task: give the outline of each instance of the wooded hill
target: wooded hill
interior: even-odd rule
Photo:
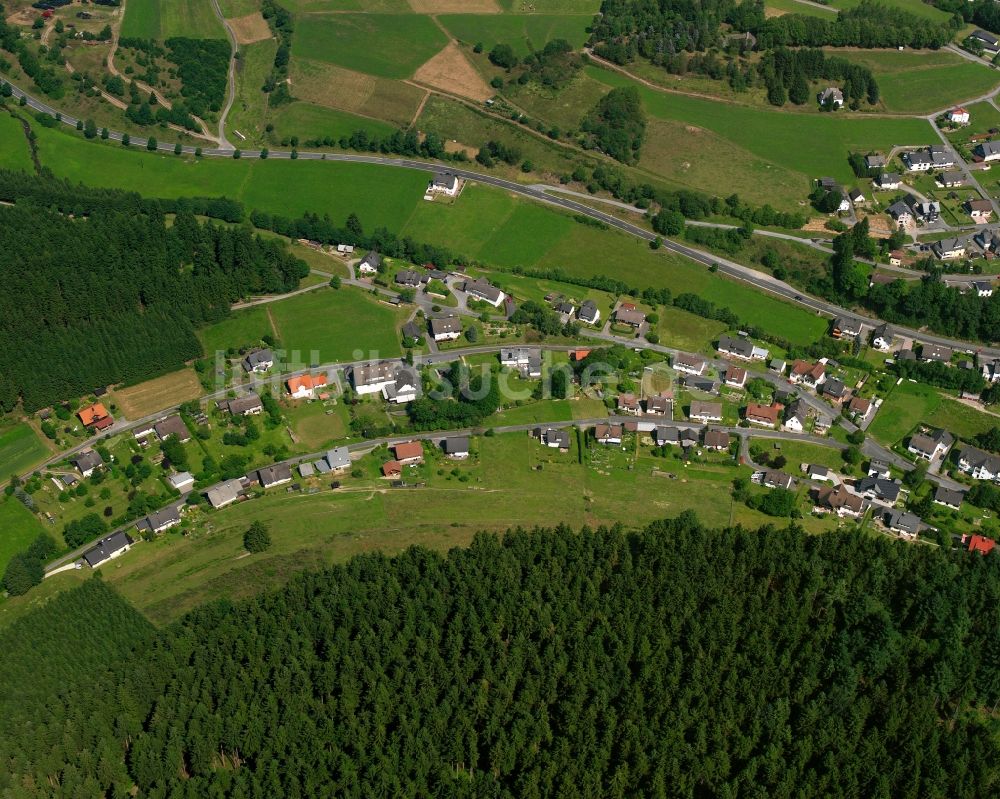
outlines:
[[[1000,693],[1000,574],[997,557],[961,556],[850,532],[811,537],[796,529],[706,530],[688,514],[637,533],[561,529],[478,536],[470,547],[442,555],[415,548],[393,559],[371,554],[323,572],[300,575],[281,591],[238,605],[216,602],[151,637],[110,591],[94,581],[28,616],[0,636],[0,669],[3,673],[0,790],[5,797],[109,796],[184,797],[434,796],[439,797],[857,797],[996,796],[999,783],[995,712]]]
[[[0,207],[0,283],[0,347],[5,365],[0,374],[0,408],[10,410],[21,397],[28,411],[92,391],[96,387],[144,379],[182,366],[185,361],[203,355],[194,328],[227,316],[232,303],[247,295],[291,291],[309,269],[278,241],[261,239],[248,229],[198,222],[191,210],[181,210],[169,225],[162,207],[124,192],[79,190],[71,201],[58,181],[0,174],[4,197],[16,200],[15,207]],[[24,193],[11,188],[24,184]]]

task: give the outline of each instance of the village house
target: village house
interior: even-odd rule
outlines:
[[[265,372],[274,366],[274,355],[271,349],[258,349],[247,353],[242,362],[243,369],[249,373],[258,373]]]
[[[84,553],[83,559],[91,568],[95,568],[109,560],[116,558],[128,551],[134,542],[125,532],[118,531],[98,542],[95,546]]]
[[[112,426],[114,422],[113,418],[102,403],[95,403],[87,407],[80,409],[77,414],[78,417],[84,426],[94,431],[102,431]]]
[[[982,362],[981,370],[984,380],[993,383],[1000,381],[1000,358]]]
[[[769,350],[755,344],[752,340],[742,337],[733,338],[727,335],[721,335],[716,349],[721,353],[734,358],[745,360],[766,360],[769,354]]]
[[[777,424],[784,406],[780,404],[764,405],[756,403],[749,403],[746,408],[745,417],[747,421],[751,424],[763,427],[774,428]]]
[[[187,471],[183,471],[170,475],[167,479],[172,488],[181,493],[187,491],[193,487],[195,482],[193,475]]]
[[[818,362],[814,364],[801,360],[796,360],[793,364],[790,376],[791,383],[803,383],[809,387],[816,388],[822,384],[826,378],[825,373],[826,368],[824,363]]]
[[[572,321],[576,314],[576,308],[572,303],[565,301],[555,304],[555,310],[557,314],[559,314],[560,323],[565,325]]]
[[[980,162],[991,162],[1000,158],[1000,141],[988,141],[980,143],[973,148],[973,153],[974,159]]]
[[[379,272],[382,265],[382,255],[375,251],[369,251],[358,264],[357,270],[360,275],[373,275]]]
[[[916,538],[920,530],[924,526],[922,520],[914,514],[903,510],[888,510],[883,517],[883,524],[891,531],[897,533],[902,539],[912,540]]]
[[[601,316],[600,311],[595,303],[590,300],[586,300],[581,306],[577,314],[578,320],[590,325],[596,325],[599,321]]]
[[[419,288],[428,278],[424,274],[408,269],[396,272],[394,279],[394,283],[405,288]]]
[[[329,450],[322,459],[315,464],[319,471],[323,473],[333,472],[335,473],[345,471],[351,467],[350,451],[346,445]]]
[[[636,309],[634,305],[623,303],[615,310],[615,321],[620,324],[626,325],[635,328],[640,328],[646,321],[646,314]]]
[[[963,173],[959,171],[944,171],[937,176],[936,181],[942,188],[950,188],[962,186],[965,182],[965,178]]]
[[[963,472],[970,475],[973,479],[990,481],[997,480],[1000,475],[1000,456],[985,451],[971,446],[963,446],[958,456],[958,468]]]
[[[421,393],[419,374],[415,368],[399,363],[394,366],[393,373],[393,380],[382,387],[382,395],[385,400],[396,404],[403,404],[415,400]]]
[[[444,439],[441,443],[442,449],[446,456],[453,459],[467,459],[470,454],[470,440],[468,436],[456,436]]]
[[[978,281],[972,281],[970,284],[971,289],[976,292],[977,296],[981,298],[987,298],[992,296],[994,292],[994,286],[987,280],[982,280]]]
[[[417,464],[423,462],[423,447],[420,441],[411,441],[394,445],[393,450],[396,459],[400,464],[405,465]]]
[[[640,402],[634,393],[624,393],[618,395],[616,404],[617,412],[632,415],[641,415],[642,409]]]
[[[752,480],[769,489],[775,489],[792,490],[795,485],[795,481],[792,476],[778,470],[770,469],[766,469],[753,475]]]
[[[815,481],[829,482],[833,482],[833,474],[828,467],[816,464],[806,464],[804,469],[807,475],[808,479]]]
[[[537,378],[541,376],[542,370],[541,352],[538,348],[518,347],[502,348],[500,352],[500,362],[502,366],[518,370],[524,378]]]
[[[570,444],[570,435],[567,430],[552,428],[534,428],[534,435],[544,446],[562,451],[568,451]]]
[[[241,480],[237,479],[230,479],[209,490],[206,494],[208,500],[212,507],[218,509],[226,506],[234,502],[242,496],[243,492],[243,484]]]
[[[704,437],[704,444],[705,448],[713,451],[725,451],[729,449],[731,442],[731,435],[726,431],[709,428],[705,430]]]
[[[255,395],[249,395],[245,397],[228,400],[219,401],[216,406],[221,410],[227,411],[234,416],[260,415],[263,411],[263,405],[259,396]]]
[[[859,496],[850,492],[844,484],[819,488],[815,493],[816,503],[815,509],[819,512],[834,512],[840,517],[860,517],[866,512],[869,506],[866,500]]]
[[[150,514],[136,522],[136,529],[141,534],[151,533],[156,535],[181,523],[180,509],[178,505],[171,505],[163,509],[154,513]]]
[[[352,255],[354,253],[355,247],[354,245],[346,244],[341,243],[336,245],[336,250],[339,255],[344,256]]]
[[[890,172],[883,172],[874,179],[874,186],[880,190],[889,191],[898,190],[902,183],[902,177],[898,173]]]
[[[913,223],[914,219],[911,207],[906,203],[902,201],[896,201],[889,206],[887,212],[898,225],[899,228],[903,228],[908,225]]]
[[[884,461],[876,459],[872,459],[869,464],[867,471],[867,476],[872,477],[876,477],[884,479],[889,479],[891,475],[890,465]]]
[[[454,197],[458,194],[460,186],[460,180],[456,175],[449,173],[436,173],[429,184],[428,189],[428,193],[436,193],[443,194],[450,197]]]
[[[276,464],[258,469],[255,476],[261,486],[265,489],[291,482],[292,476],[290,467],[286,464]]]
[[[645,411],[647,415],[654,415],[668,418],[672,418],[673,412],[673,395],[669,392],[661,392],[660,394],[647,398],[645,402]]]
[[[702,375],[707,367],[707,362],[703,359],[697,356],[684,353],[680,353],[673,357],[672,364],[673,368],[677,371],[692,375]]]
[[[865,167],[870,170],[875,169],[883,169],[887,163],[886,159],[883,155],[876,153],[865,155]]]
[[[657,426],[654,431],[653,437],[655,442],[658,446],[662,446],[678,444],[685,450],[698,444],[698,435],[697,431],[689,428],[680,428],[668,426]]]
[[[954,437],[947,431],[940,429],[935,429],[928,433],[919,433],[912,436],[907,447],[909,452],[922,458],[931,461],[945,454],[950,448],[954,442]]]
[[[959,510],[964,498],[964,492],[947,488],[948,487],[940,486],[936,489],[933,499],[934,503],[947,507],[954,510]]]
[[[373,363],[356,366],[351,369],[351,381],[355,391],[359,395],[367,395],[381,392],[385,387],[395,383],[395,363],[387,361]]]
[[[417,323],[413,321],[407,321],[401,328],[401,333],[404,340],[408,340],[416,342],[423,338],[423,331]]]
[[[995,549],[996,543],[993,539],[977,534],[975,535],[963,534],[961,538],[962,544],[966,546],[968,552],[983,555],[987,555]]]
[[[310,399],[314,397],[316,389],[327,385],[327,378],[325,374],[313,375],[308,374],[291,378],[287,382],[287,388],[292,399]]]
[[[902,484],[894,480],[870,476],[858,480],[855,484],[855,493],[868,499],[894,505],[898,499]]]
[[[857,396],[853,396],[848,406],[848,413],[857,420],[862,420],[868,417],[872,407],[871,400]]]
[[[831,331],[833,337],[838,339],[849,338],[853,339],[862,333],[864,327],[860,322],[846,317],[838,317],[833,320]]]
[[[992,57],[1000,54],[1000,39],[985,30],[977,29],[970,34],[968,38],[971,44],[981,50],[986,55]]]
[[[595,426],[595,438],[598,443],[605,445],[620,445],[622,442],[623,429],[621,424],[610,424],[602,423]]]
[[[492,285],[484,279],[467,280],[463,286],[463,290],[475,299],[483,301],[495,307],[499,307],[504,301],[506,294],[498,288]]]
[[[867,200],[862,192],[857,188],[852,188],[848,193],[848,198],[851,204],[855,206],[860,206],[866,204]]]
[[[399,479],[402,475],[402,464],[395,460],[391,460],[384,463],[381,468],[381,471],[384,478],[393,479]]]
[[[772,359],[769,364],[769,370],[778,374],[783,375],[787,367],[787,362],[782,359]]]
[[[993,212],[993,208],[990,200],[980,199],[967,200],[964,204],[964,208],[975,223],[984,223],[988,221]]]
[[[933,161],[929,152],[925,149],[906,152],[901,156],[909,171],[929,171],[933,165]]]
[[[957,107],[948,111],[946,115],[947,120],[953,124],[960,125],[968,125],[970,121],[970,114],[964,107]]]
[[[822,394],[835,402],[842,402],[848,394],[848,388],[842,381],[836,378],[831,378],[823,382],[821,389]]]
[[[936,344],[924,344],[921,351],[920,358],[926,362],[931,362],[950,363],[952,359],[954,352],[951,348]]]
[[[872,336],[872,346],[879,350],[884,352],[890,350],[893,344],[895,336],[894,331],[887,323],[883,323],[874,329]]]
[[[838,108],[844,106],[844,96],[841,89],[834,87],[827,87],[818,94],[818,101],[820,105]]]
[[[721,385],[719,382],[707,377],[702,377],[694,375],[689,375],[681,378],[682,385],[687,388],[705,393],[719,395]]]
[[[461,336],[462,332],[462,326],[461,319],[457,316],[451,316],[432,318],[430,321],[430,328],[432,336],[436,342],[455,340]]]
[[[161,442],[173,435],[180,443],[185,443],[191,440],[191,434],[187,426],[179,415],[175,414],[158,421],[154,426],[154,430],[157,437]]]
[[[81,452],[72,460],[74,464],[84,478],[90,477],[96,469],[104,465],[104,462],[100,454],[93,450],[89,449]]]
[[[721,422],[723,418],[723,412],[722,403],[718,402],[709,402],[697,400],[692,400],[690,406],[690,411],[689,415],[690,419],[704,423],[713,422]]]
[[[782,429],[788,432],[802,433],[805,429],[807,416],[802,403],[796,402],[787,407],[784,421],[782,425]]]
[[[939,219],[941,211],[941,207],[940,202],[935,200],[929,201],[917,200],[911,196],[907,198],[911,205],[914,216],[917,220],[926,223],[933,223]]]
[[[728,365],[725,370],[724,375],[724,384],[731,387],[742,388],[745,386],[748,376],[747,370],[739,366]]]

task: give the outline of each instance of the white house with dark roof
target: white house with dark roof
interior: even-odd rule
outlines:
[[[582,322],[587,324],[594,325],[598,323],[601,317],[600,311],[595,303],[590,300],[586,300],[581,306],[577,314],[577,318]]]
[[[377,273],[381,267],[382,263],[382,255],[374,250],[367,253],[359,263],[357,269],[358,273],[362,275],[372,275]]]
[[[990,481],[997,480],[1000,475],[1000,456],[971,446],[963,446],[958,457],[958,468],[976,480],[983,480]]]
[[[421,393],[420,379],[418,371],[414,368],[401,363],[395,366],[392,375],[392,381],[383,385],[381,390],[384,400],[396,404],[403,404],[415,400]]]
[[[954,442],[954,437],[947,431],[940,429],[936,429],[926,433],[918,433],[912,436],[907,448],[910,453],[927,460],[932,461],[936,458],[945,454]]]
[[[241,480],[237,479],[230,479],[209,490],[206,494],[208,500],[212,507],[218,509],[226,506],[236,501],[243,494],[243,484]]]
[[[395,363],[387,361],[373,363],[356,366],[351,369],[351,381],[356,392],[360,395],[379,393],[388,385],[395,383]]]
[[[247,353],[242,362],[243,369],[249,373],[259,373],[264,372],[270,369],[274,366],[274,355],[271,349],[258,349]]]
[[[81,452],[74,458],[73,462],[84,478],[90,477],[96,469],[104,465],[103,459],[100,454],[93,450],[86,450]]]
[[[672,365],[675,370],[686,374],[695,375],[702,375],[707,367],[707,362],[701,357],[684,353],[678,353],[672,360]]]
[[[499,307],[504,302],[506,295],[503,291],[494,286],[484,279],[467,280],[463,287],[464,291],[475,299],[483,301],[495,307]]]
[[[110,560],[118,557],[129,550],[133,543],[132,539],[123,532],[119,531],[101,540],[92,548],[83,554],[83,559],[92,569]]]
[[[989,162],[1000,159],[1000,141],[988,141],[977,144],[973,149],[973,154],[979,162]]]
[[[456,175],[449,173],[436,173],[429,184],[428,189],[428,193],[438,193],[453,197],[458,194],[460,186],[460,180]]]
[[[898,173],[890,172],[883,172],[873,180],[874,184],[877,189],[886,191],[899,189],[902,184],[902,178]]]
[[[150,514],[136,522],[136,528],[139,533],[151,533],[158,534],[181,523],[180,506],[173,504],[161,510]]]
[[[1000,40],[991,33],[981,29],[976,29],[968,36],[968,41],[984,53],[993,56],[1000,54]]]
[[[454,315],[434,318],[430,319],[430,327],[433,338],[436,342],[456,340],[462,335],[462,326],[460,318]]]

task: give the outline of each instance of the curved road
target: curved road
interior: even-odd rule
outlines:
[[[604,212],[563,196],[552,195],[535,187],[454,166],[403,158],[340,153],[296,152],[298,160],[317,160],[371,164],[418,170],[432,173],[446,171],[462,178],[497,187],[536,201],[597,220],[607,225],[648,242],[657,238],[656,234]],[[878,325],[881,320],[846,309],[824,300],[803,294],[799,290],[771,276],[725,258],[708,253],[665,238],[661,248],[687,258],[768,293],[821,315],[840,317],[870,325]],[[1000,358],[1000,347],[958,340],[893,324],[899,334],[925,342]],[[61,113],[6,81],[17,98],[25,97],[27,106],[35,110],[55,116],[69,126],[76,128],[77,118]],[[220,148],[198,148],[182,145],[181,152],[192,155],[199,149],[204,157],[233,157],[233,151]],[[292,151],[269,151],[266,157],[276,159],[292,159]],[[156,150],[173,154],[176,145],[157,143]],[[251,159],[260,158],[260,150],[241,151],[241,157]],[[130,144],[142,148],[148,143],[146,139],[130,137]],[[121,132],[111,131],[108,138],[115,141],[122,141]]]
[[[211,0],[214,12],[224,28],[230,43],[231,51],[227,76],[227,98],[226,103],[220,114],[218,135],[220,151],[231,153],[235,149],[226,137],[225,128],[226,120],[235,99],[235,83],[236,55],[238,51],[238,44],[234,32],[222,12],[217,0]]]

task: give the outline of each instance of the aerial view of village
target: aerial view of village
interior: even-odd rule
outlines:
[[[979,0],[0,0],[0,676],[1,797],[986,797],[1000,794],[1000,3]]]

